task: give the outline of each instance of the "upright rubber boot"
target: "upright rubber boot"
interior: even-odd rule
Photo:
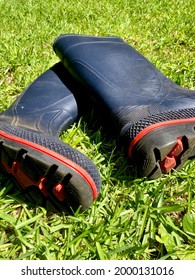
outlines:
[[[55,40],[54,45],[54,50],[74,78],[86,88],[82,95],[86,101],[89,96],[99,104],[99,108],[104,108],[104,115],[105,119],[110,118],[110,122],[131,159],[135,162],[139,176],[147,176],[151,178],[161,177],[162,173],[167,173],[174,169],[179,169],[186,160],[195,156],[195,91],[191,91],[180,87],[166,77],[152,64],[142,55],[120,38],[116,37],[98,37],[72,34],[74,35],[62,35]]]
[[[100,176],[96,167],[90,159],[68,145],[58,139],[60,132],[67,128],[77,119],[78,111],[76,100],[66,85],[67,81],[66,72],[62,63],[58,63],[38,77],[18,98],[6,111],[0,114],[0,164],[4,171],[8,173],[22,188],[26,192],[37,202],[49,209],[55,209],[58,211],[70,209],[70,207],[75,210],[80,206],[83,211],[92,204],[93,200],[97,197],[101,184]]]

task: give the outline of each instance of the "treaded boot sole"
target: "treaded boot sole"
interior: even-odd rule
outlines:
[[[0,130],[0,164],[5,172],[13,177],[16,182],[20,185],[25,192],[30,193],[32,198],[34,197],[35,202],[41,202],[45,206],[50,205],[58,211],[70,209],[70,208],[77,209],[80,205],[82,210],[84,210],[89,207],[97,196],[98,193],[95,182],[87,171],[73,161],[47,148],[19,137],[12,135]]]
[[[169,173],[172,169],[179,170],[188,159],[195,157],[195,118],[187,119],[173,120],[154,124],[149,126],[141,131],[134,139],[131,143],[129,147],[129,156],[135,161],[137,168],[139,176],[146,176],[150,178],[156,178],[160,177],[164,173]]]

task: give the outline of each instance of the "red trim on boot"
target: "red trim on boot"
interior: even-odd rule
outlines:
[[[88,183],[91,188],[93,195],[93,199],[96,199],[98,194],[97,189],[95,183],[87,171],[74,162],[63,156],[51,150],[41,146],[37,144],[10,134],[8,134],[2,131],[0,131],[0,136],[9,140],[16,142],[20,144],[34,149],[45,154],[50,157],[55,159],[77,172]],[[32,183],[32,180],[21,170],[16,161],[12,164],[12,168],[9,167],[3,163],[4,166],[7,171],[8,172],[14,175],[21,185],[25,188],[30,184]],[[59,186],[55,186],[54,193],[58,198],[59,195],[59,199],[60,201],[63,197],[62,191],[60,190]],[[38,184],[39,189],[46,195],[47,194],[47,190],[45,190],[43,185],[44,179],[43,177],[40,182]],[[21,177],[22,175],[22,180],[20,179]],[[31,180],[31,182],[28,181]]]
[[[193,119],[185,119],[173,120],[157,123],[149,126],[144,129],[139,133],[136,136],[130,144],[128,151],[128,154],[131,159],[132,157],[132,153],[135,146],[139,141],[142,138],[147,134],[156,129],[159,128],[166,126],[181,124],[195,122],[195,118],[191,118]]]

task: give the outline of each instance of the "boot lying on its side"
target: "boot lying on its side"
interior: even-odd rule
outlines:
[[[6,111],[0,114],[0,165],[31,197],[35,201],[50,209],[63,210],[72,208],[74,210],[81,206],[82,211],[90,206],[93,201],[97,196],[101,185],[101,181],[99,173],[92,161],[82,154],[68,145],[58,139],[60,132],[68,127],[77,119],[78,111],[76,100],[65,84],[66,78],[64,66],[60,63],[58,63],[37,78],[18,98]]]
[[[78,35],[62,35],[55,40],[54,45],[54,50],[64,64],[66,68],[76,80],[80,82],[86,89],[83,93],[83,99],[86,103],[89,96],[99,104],[100,109],[104,108],[105,119],[110,118],[110,123],[118,134],[121,142],[124,147],[137,166],[138,175],[153,178],[161,177],[162,173],[167,173],[174,169],[179,169],[183,165],[185,161],[195,156],[195,91],[191,91],[180,87],[166,77],[152,64],[142,55],[121,39],[117,37],[101,37]]]

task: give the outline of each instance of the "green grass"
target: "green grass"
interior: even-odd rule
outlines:
[[[34,208],[23,195],[21,191],[4,175],[0,173],[0,259],[58,259],[142,259],[146,260],[163,259],[195,259],[195,161],[188,161],[180,172],[175,172],[156,180],[139,179],[132,176],[131,170],[121,152],[116,149],[114,138],[108,140],[101,127],[96,131],[92,130],[83,117],[80,121],[63,134],[61,138],[91,158],[100,170],[103,184],[101,194],[91,207],[83,213],[77,213],[69,215],[47,212],[41,207]],[[97,35],[116,35],[121,37],[143,54],[159,68],[162,72],[183,87],[194,89],[194,52],[195,48],[194,12],[195,8],[194,1],[168,0],[150,0],[146,1],[126,0],[79,1],[25,0],[0,0],[0,32],[1,36],[0,51],[1,72],[0,76],[1,94],[0,111],[4,111],[27,86],[35,78],[59,60],[52,50],[52,44],[55,38],[63,33],[75,33]]]

